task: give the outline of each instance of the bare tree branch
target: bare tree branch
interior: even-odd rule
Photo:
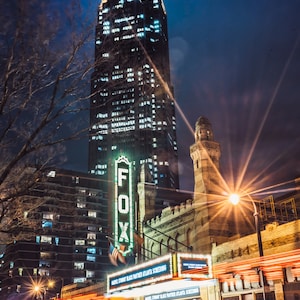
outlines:
[[[43,178],[41,170],[47,167],[56,166],[65,159],[63,143],[88,134],[88,125],[86,121],[81,123],[75,116],[88,109],[89,103],[90,81],[89,77],[94,64],[89,42],[93,40],[93,31],[95,24],[86,22],[81,14],[80,6],[70,2],[64,11],[59,7],[52,6],[51,1],[40,1],[12,0],[5,3],[2,8],[3,12],[0,18],[2,26],[0,30],[0,54],[3,59],[0,62],[0,155],[1,159],[0,172],[0,243],[14,239],[24,238],[24,234],[19,236],[20,228],[35,228],[34,218],[30,221],[24,214],[24,201],[28,201],[30,192]],[[34,213],[44,202],[39,199],[30,197],[31,208],[26,213]]]

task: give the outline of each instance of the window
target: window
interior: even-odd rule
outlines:
[[[75,245],[85,245],[85,240],[83,239],[77,239],[79,240],[75,240]]]
[[[74,262],[74,269],[77,270],[83,270],[84,268],[84,263],[82,262]]]
[[[96,248],[94,247],[90,247],[88,248],[87,249],[87,253],[94,254],[96,254]]]
[[[151,245],[150,251],[151,257],[152,258],[156,257],[155,256],[155,252],[154,254],[153,250],[155,247],[153,242]]]
[[[49,212],[44,212],[43,215],[43,219],[52,220],[54,219],[54,214]]]
[[[95,255],[92,255],[88,254],[86,258],[87,261],[95,262],[96,260],[96,259]]]
[[[88,216],[90,217],[94,217],[95,219],[97,215],[96,211],[88,211]]]
[[[167,243],[168,250],[171,251],[175,250],[175,247],[173,245],[173,239],[170,237],[169,236]]]
[[[96,239],[96,234],[91,232],[90,231],[87,235],[87,239],[94,240]]]
[[[178,251],[178,250],[179,244],[178,246],[179,243],[178,238],[179,240],[179,235],[177,232],[175,239],[175,250]]]
[[[164,242],[162,239],[159,246],[159,254],[162,255],[162,247]]]
[[[77,200],[77,207],[80,208],[85,208],[86,206],[86,202],[84,197],[78,197]]]
[[[49,171],[47,175],[47,177],[52,177],[53,179],[56,175],[56,171],[54,170],[50,171]]]
[[[52,242],[52,237],[50,236],[41,236],[41,243],[46,243],[51,244]]]
[[[85,282],[85,278],[83,277],[78,277],[73,279],[75,280],[72,282],[77,283],[84,283]]]
[[[50,268],[50,262],[48,261],[41,260],[39,263],[39,267],[46,268]]]
[[[96,227],[94,226],[89,225],[88,227],[88,231],[96,231]]]
[[[191,236],[192,232],[190,228],[187,230],[186,237],[186,242],[188,247],[191,247]]]
[[[49,252],[40,252],[40,257],[43,259],[51,259],[52,257],[51,253]]]
[[[93,271],[88,271],[87,269],[86,273],[86,277],[89,278],[91,278],[95,276],[95,272]]]
[[[47,269],[39,269],[39,272],[38,272],[40,276],[49,276],[50,274],[49,270]]]
[[[51,220],[42,220],[42,228],[52,228],[53,223],[52,222]]]

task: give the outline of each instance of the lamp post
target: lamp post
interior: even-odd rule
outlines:
[[[63,277],[59,277],[61,281],[60,297],[60,298],[64,298],[61,296],[63,296],[63,292],[64,282],[64,278]]]
[[[252,197],[248,194],[247,195],[247,196],[250,200],[253,206],[253,214],[255,221],[255,227],[256,231],[257,239],[258,246],[259,256],[262,257],[264,256],[263,251],[263,247],[261,235],[261,227],[259,214],[257,210],[257,207]],[[265,285],[263,273],[260,267],[259,270],[260,280],[262,285],[263,291],[262,289],[263,296],[263,300],[266,300],[265,289]],[[240,196],[237,194],[232,194],[229,196],[229,200],[232,204],[236,205],[238,204],[240,200]]]

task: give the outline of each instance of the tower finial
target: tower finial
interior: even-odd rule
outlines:
[[[206,140],[208,140],[213,141],[214,139],[213,135],[212,126],[209,120],[206,117],[200,116],[196,122],[195,127],[195,142]]]

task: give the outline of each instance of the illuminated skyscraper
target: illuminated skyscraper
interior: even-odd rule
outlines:
[[[96,29],[95,52],[95,67],[92,77],[91,92],[90,123],[91,127],[89,145],[89,172],[100,176],[104,182],[111,182],[112,163],[118,156],[123,155],[133,162],[134,174],[138,176],[141,165],[146,165],[153,179],[153,183],[159,187],[179,189],[175,109],[172,86],[170,80],[169,52],[168,43],[167,18],[163,0],[102,0],[98,12],[98,20]],[[139,178],[134,178],[135,183]]]

